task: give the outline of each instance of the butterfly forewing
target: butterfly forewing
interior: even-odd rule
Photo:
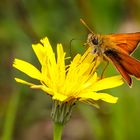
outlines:
[[[128,54],[131,54],[136,48],[140,40],[140,32],[138,32],[136,33],[119,34],[115,34],[105,35],[107,39],[108,37],[109,42],[107,43],[111,45],[110,48],[114,48],[116,51]]]

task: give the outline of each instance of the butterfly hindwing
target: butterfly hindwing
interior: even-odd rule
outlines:
[[[118,71],[119,71],[122,76],[126,81],[130,86],[132,83],[132,81],[130,75],[128,74],[128,70],[127,72],[125,68],[121,63],[121,58],[116,52],[111,50],[107,50],[105,53],[106,56],[108,56],[106,57],[110,59],[115,66]]]
[[[127,70],[128,74],[135,76],[136,78],[140,78],[140,61],[139,61],[132,57],[128,55],[124,54],[119,54],[120,58],[121,56],[121,61],[120,61],[124,68]]]
[[[131,84],[131,80],[130,75],[132,75],[136,77],[136,78],[140,78],[140,61],[139,61],[132,57],[126,54],[116,52],[116,51],[111,50],[107,50],[105,53],[107,57],[111,60],[120,73],[130,86]]]

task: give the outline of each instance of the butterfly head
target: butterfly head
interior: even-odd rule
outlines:
[[[86,43],[88,46],[93,48],[93,49],[92,53],[100,55],[99,54],[101,53],[101,49],[100,44],[101,46],[102,41],[99,34],[97,34],[89,33],[87,39],[87,43]]]
[[[99,55],[103,54],[103,49],[101,48],[102,40],[101,35],[99,34],[95,34],[91,28],[87,25],[83,19],[80,19],[81,23],[87,28],[90,33],[88,34],[87,41],[85,44],[86,45],[93,48],[92,54],[93,53]]]

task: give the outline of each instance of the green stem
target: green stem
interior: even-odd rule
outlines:
[[[18,106],[18,105],[20,98],[20,94],[16,92],[14,93],[13,93],[9,102],[8,108],[6,114],[4,125],[3,131],[2,140],[12,140],[12,136],[14,128],[14,124],[16,120],[15,121],[16,117],[16,114]]]
[[[60,123],[55,123],[54,121],[54,139],[52,140],[61,140],[62,134],[62,132],[64,125]]]

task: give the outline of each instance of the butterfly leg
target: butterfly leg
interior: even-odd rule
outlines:
[[[109,61],[107,60],[105,60],[106,62],[105,68],[104,66],[102,73],[101,74],[101,78],[102,80],[105,73],[105,71],[108,65],[109,65]]]

